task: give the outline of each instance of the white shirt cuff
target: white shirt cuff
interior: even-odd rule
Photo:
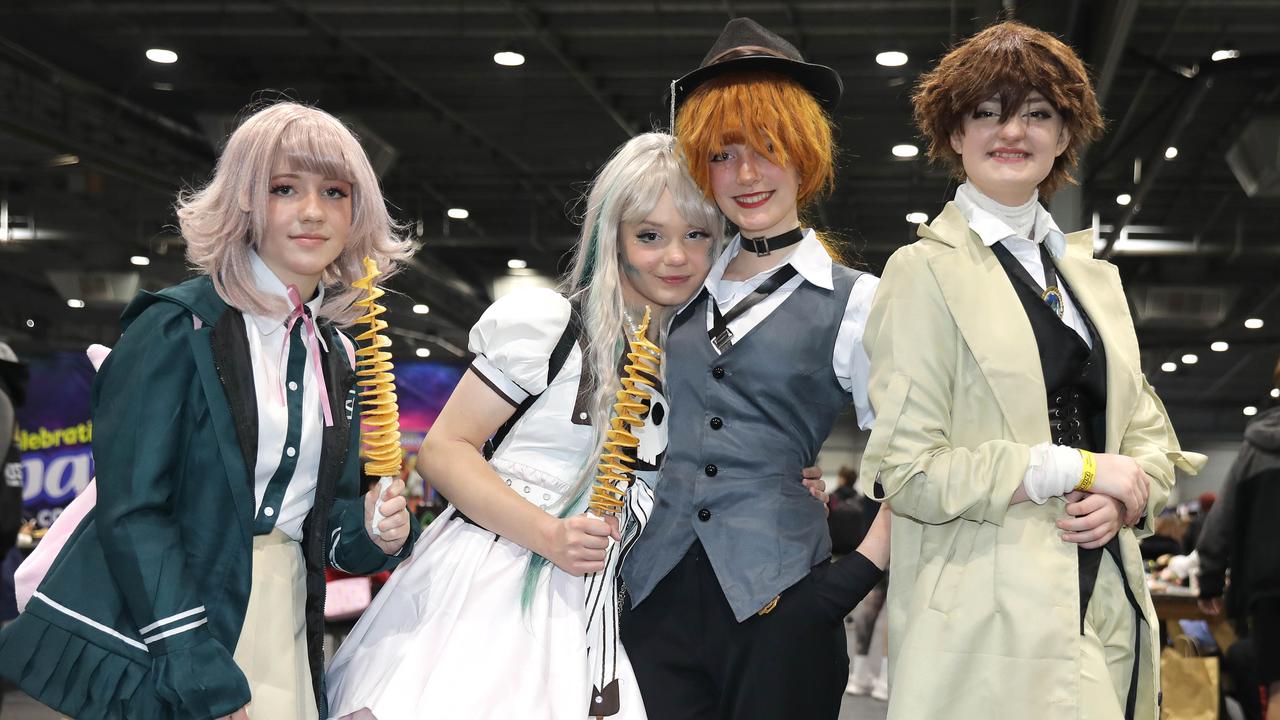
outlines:
[[[1083,467],[1083,459],[1078,449],[1049,442],[1043,442],[1030,448],[1030,459],[1023,483],[1024,490],[1031,501],[1037,504],[1043,504],[1050,498],[1064,495],[1069,492],[1078,484]]]

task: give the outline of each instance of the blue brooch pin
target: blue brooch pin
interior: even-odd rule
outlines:
[[[1059,289],[1056,285],[1052,285],[1046,289],[1042,295],[1042,299],[1056,314],[1061,319],[1064,313],[1064,305],[1062,296]]]

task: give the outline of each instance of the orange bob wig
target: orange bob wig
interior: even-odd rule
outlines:
[[[762,72],[727,73],[709,81],[696,89],[681,105],[676,120],[676,138],[694,180],[709,199],[713,196],[710,179],[710,158],[730,144],[744,144],[781,167],[795,167],[799,178],[797,202],[802,209],[833,186],[835,145],[831,120],[813,97],[802,85],[782,74]]]

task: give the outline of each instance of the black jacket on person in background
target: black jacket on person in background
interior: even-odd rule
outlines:
[[[1241,619],[1250,615],[1255,602],[1264,598],[1280,598],[1280,407],[1273,407],[1258,415],[1246,428],[1243,445],[1205,522],[1197,547],[1200,559],[1200,597],[1220,597],[1224,591],[1226,569],[1231,568],[1232,586],[1227,598],[1227,612],[1231,617]]]

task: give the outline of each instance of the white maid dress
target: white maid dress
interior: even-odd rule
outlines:
[[[468,522],[450,508],[430,525],[337,651],[327,674],[330,717],[369,720],[516,718],[557,720],[598,717],[633,720],[646,718],[633,672],[618,638],[619,564],[640,532],[652,506],[652,478],[666,447],[666,401],[658,389],[650,405],[641,439],[637,480],[629,489],[622,542],[610,544],[605,572],[576,578],[549,564],[539,577],[530,607],[524,611],[520,603],[530,551]],[[541,394],[512,429],[489,463],[516,493],[540,507],[549,508],[569,490],[586,462],[594,465],[599,453],[579,390],[582,365],[581,345],[573,348],[557,376],[547,385],[549,357],[569,321],[570,302],[551,290],[519,290],[491,305],[471,331],[468,345],[476,357],[469,369],[515,406],[531,395]]]

